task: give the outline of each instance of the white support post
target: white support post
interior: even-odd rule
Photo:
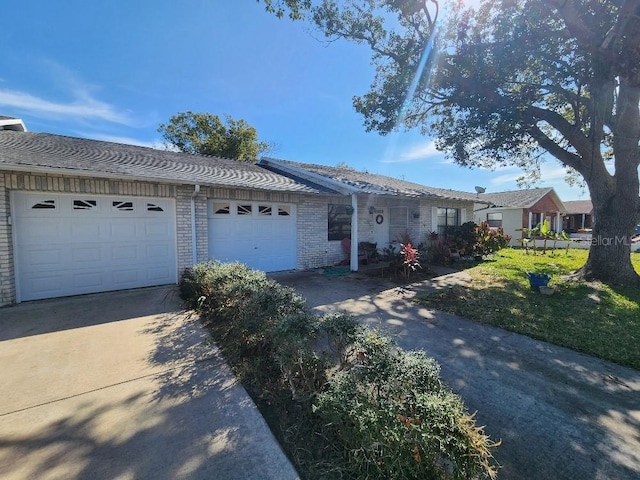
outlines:
[[[556,233],[560,233],[562,230],[561,217],[561,213],[559,212],[557,213],[556,230],[555,228]]]
[[[532,224],[533,218],[533,214],[534,213],[530,212],[528,214],[528,228],[530,231],[533,227]]]
[[[351,241],[350,264],[350,269],[353,271],[358,271],[359,264],[358,253],[358,204],[356,192],[351,195],[351,204],[353,211],[351,221]]]
[[[583,213],[582,215],[581,228],[584,229],[585,227],[586,214]]]

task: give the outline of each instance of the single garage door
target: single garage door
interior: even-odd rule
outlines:
[[[18,299],[22,301],[174,283],[177,281],[175,217],[175,202],[171,199],[77,195],[60,195],[14,192],[12,199],[15,232],[16,278],[18,290]]]
[[[209,200],[209,238],[209,257],[225,262],[238,261],[246,264],[252,268],[269,272],[292,269],[296,268],[296,210],[294,204],[213,200]]]

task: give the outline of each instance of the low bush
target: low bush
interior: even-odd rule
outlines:
[[[280,428],[290,435],[278,435],[296,466],[305,478],[319,478],[440,479],[495,478],[495,471],[491,451],[497,445],[488,438],[466,411],[461,400],[440,381],[438,364],[423,352],[406,352],[396,347],[389,337],[368,329],[346,314],[336,313],[320,317],[305,311],[305,301],[298,293],[241,264],[210,262],[195,266],[183,276],[180,287],[185,300],[218,335],[215,339],[222,342],[227,359],[262,408],[267,419],[278,418]],[[304,457],[313,456],[314,466],[307,460],[300,462],[300,442],[316,445],[314,453],[304,448]],[[284,398],[273,393],[278,389],[288,389],[289,397]]]

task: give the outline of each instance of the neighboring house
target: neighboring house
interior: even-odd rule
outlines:
[[[345,258],[340,237],[349,236],[356,251],[359,241],[373,241],[382,247],[406,232],[419,243],[430,232],[471,218],[474,194],[435,189],[387,177],[355,171],[265,159],[257,165],[236,161],[56,135],[27,132],[21,121],[0,116],[0,306],[30,300],[130,288],[176,283],[184,269],[207,259],[236,260],[266,271],[314,268],[338,263]],[[351,269],[358,270],[357,257],[352,257]]]
[[[548,218],[550,227],[554,231],[562,231],[562,217],[567,210],[553,188],[536,188],[485,194],[479,194],[476,198],[476,203],[474,207],[474,222],[479,223],[486,220],[491,228],[502,227],[505,233],[511,235],[511,247],[520,245],[519,239],[523,238],[523,232],[519,229],[526,228],[531,229]]]
[[[580,230],[591,229],[594,223],[593,208],[592,202],[589,200],[580,200],[578,201],[567,201],[563,202],[566,208],[566,213],[563,218],[563,230],[569,234],[576,233]]]

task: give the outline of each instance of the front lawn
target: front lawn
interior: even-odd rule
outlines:
[[[567,347],[640,370],[640,289],[628,287],[611,287],[598,283],[583,283],[563,281],[561,277],[579,269],[586,261],[588,251],[573,249],[567,255],[561,250],[543,255],[526,254],[522,249],[505,249],[467,271],[473,280],[468,287],[458,286],[448,289],[434,292],[417,300],[423,305]],[[549,285],[556,288],[555,294],[546,296],[530,288],[526,272],[548,272],[552,277]],[[632,259],[635,269],[640,272],[640,253],[633,253]]]

